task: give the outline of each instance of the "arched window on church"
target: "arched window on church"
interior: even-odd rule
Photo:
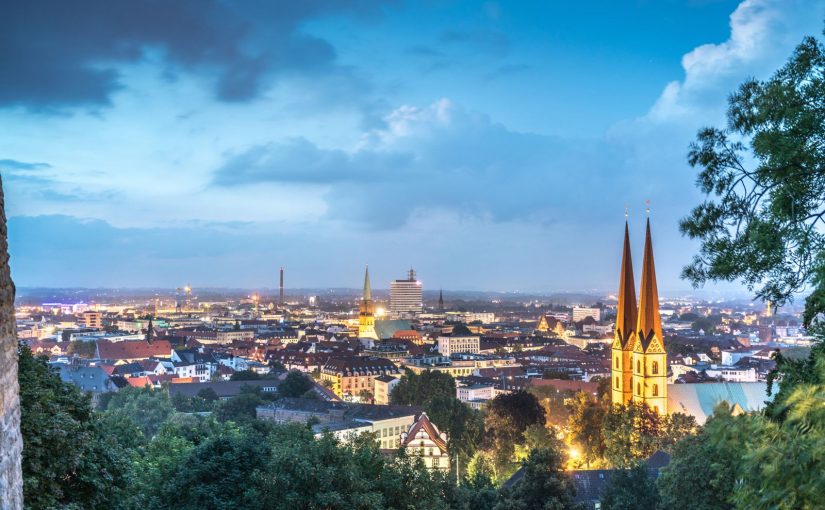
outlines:
[[[641,384],[639,383],[637,383],[637,395],[641,395],[642,394],[641,389]]]
[[[659,395],[658,384],[653,384],[653,389],[652,387],[653,392],[653,396],[655,397]]]
[[[641,362],[640,360],[637,360],[637,373],[641,374],[642,373]]]
[[[615,388],[618,389],[620,388],[620,379],[621,378],[617,377],[615,379]]]
[[[653,361],[652,364],[652,374],[658,374],[659,368],[658,363],[657,361]]]
[[[615,359],[615,368],[618,369],[619,367],[619,359],[618,355]]]

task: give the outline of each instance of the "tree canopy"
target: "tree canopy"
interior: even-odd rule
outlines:
[[[701,130],[690,148],[688,159],[691,165],[700,169],[696,185],[709,197],[681,221],[680,228],[688,237],[702,241],[700,252],[684,270],[682,275],[697,285],[710,280],[741,280],[760,297],[780,306],[805,287],[814,289],[806,301],[805,323],[825,309],[825,148],[825,48],[815,37],[808,37],[798,46],[788,62],[767,81],[747,80],[730,96],[726,128],[709,127]]]

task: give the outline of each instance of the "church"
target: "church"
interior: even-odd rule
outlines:
[[[611,352],[612,356],[612,403],[617,404],[626,404],[630,402],[644,403],[660,414],[667,414],[667,358],[662,330],[649,218],[646,231],[639,299],[637,304],[628,226],[626,221],[615,331]]]
[[[719,402],[726,401],[732,408],[741,412],[755,411],[764,407],[768,399],[765,382],[747,383],[722,382],[699,384],[667,384],[668,363],[659,309],[659,300],[649,218],[647,219],[639,295],[637,300],[627,220],[625,228],[618,297],[617,314],[611,353],[611,400],[613,404],[622,405],[632,402],[646,404],[653,410],[662,415],[679,412],[694,416],[700,425],[704,422]]]

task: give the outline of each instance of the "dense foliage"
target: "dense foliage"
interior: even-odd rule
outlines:
[[[663,508],[738,509],[820,509],[825,488],[825,456],[825,351],[821,318],[825,308],[825,130],[825,48],[819,40],[809,36],[796,49],[790,60],[767,81],[748,80],[730,98],[727,130],[708,128],[701,131],[689,154],[690,164],[701,167],[697,185],[711,197],[681,222],[684,234],[702,241],[701,253],[683,273],[694,282],[741,279],[759,296],[780,305],[808,286],[812,291],[806,300],[804,323],[819,339],[807,359],[797,360],[776,356],[777,366],[768,383],[780,383],[765,413],[736,415],[726,406],[720,406],[698,434],[675,445],[672,461],[658,481]]]
[[[457,399],[455,381],[450,375],[435,371],[425,371],[417,374],[407,370],[391,393],[390,398],[392,404],[401,405],[413,405],[422,407],[434,424],[450,438],[448,445],[451,455],[459,455],[459,464],[467,464],[481,444],[484,436],[484,421],[481,413],[469,407]]]
[[[655,482],[655,475],[642,462],[627,469],[615,471],[611,476],[610,481],[600,498],[601,510],[625,510],[648,509],[654,510],[660,507],[659,494]]]
[[[825,310],[825,224],[825,81],[825,48],[816,38],[808,37],[798,46],[788,63],[766,81],[748,80],[729,98],[728,129],[708,128],[701,130],[690,149],[689,163],[701,169],[696,184],[709,197],[681,222],[681,232],[702,242],[700,253],[683,272],[695,285],[711,280],[743,280],[760,297],[780,305],[806,286],[814,288],[806,303],[806,323]]]
[[[58,375],[50,370],[44,359],[34,357],[28,348],[20,347],[19,372],[21,415],[21,428],[24,444],[23,456],[24,500],[28,508],[98,508],[107,507],[117,502],[119,493],[126,485],[128,462],[124,451],[92,408],[91,403],[75,386],[63,383]]]

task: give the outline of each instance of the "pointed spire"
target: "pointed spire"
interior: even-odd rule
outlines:
[[[629,230],[627,220],[625,226],[624,242],[618,299],[616,329],[620,337],[621,344],[624,346],[637,324],[638,313],[632,260],[629,237]]]
[[[371,301],[371,289],[369,275],[368,265],[366,265],[364,285],[363,294],[363,301]]]
[[[663,339],[659,309],[659,303],[652,244],[649,219],[648,217],[644,250],[639,302],[639,313],[636,331],[642,338],[643,345],[646,349],[649,342],[653,335],[657,336],[661,341]]]
[[[444,308],[443,289],[440,289],[438,303],[439,310],[443,310]]]

